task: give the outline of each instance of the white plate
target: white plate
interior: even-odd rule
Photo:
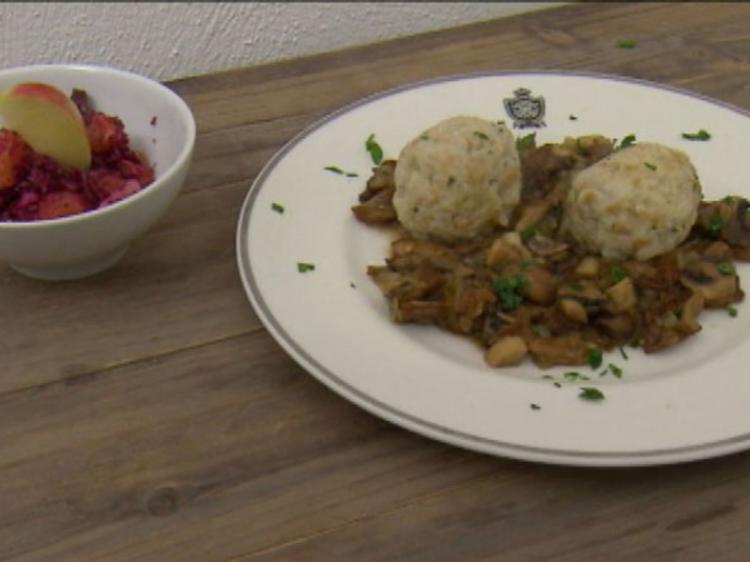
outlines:
[[[604,358],[625,369],[621,380],[578,369],[593,378],[592,383],[565,383],[559,389],[541,375],[561,375],[562,369],[542,371],[529,363],[517,368],[494,370],[484,365],[481,353],[472,343],[430,327],[395,325],[389,320],[385,300],[366,275],[367,264],[381,264],[388,252],[389,236],[383,231],[357,223],[350,211],[372,167],[362,143],[373,132],[388,157],[395,157],[405,143],[438,120],[463,113],[510,122],[501,102],[521,86],[546,99],[546,126],[536,132],[539,142],[560,141],[567,135],[598,133],[620,138],[634,132],[640,140],[656,141],[687,151],[698,170],[707,199],[732,193],[749,195],[750,159],[747,155],[750,121],[746,112],[716,101],[656,84],[610,76],[556,72],[528,72],[451,77],[380,93],[337,111],[293,139],[262,170],[245,200],[238,227],[237,247],[240,272],[251,304],[274,338],[305,369],[336,392],[374,414],[423,435],[477,451],[521,459],[562,464],[607,466],[660,464],[706,458],[746,449],[750,444],[750,346],[746,345],[750,316],[742,305],[735,319],[722,310],[701,315],[704,331],[672,350],[649,356],[630,348],[627,362],[617,352]],[[605,393],[605,401],[594,403],[578,399],[579,387],[594,385]],[[709,142],[687,142],[680,134],[704,128],[714,135]],[[331,164],[360,175],[350,179],[322,170]],[[299,274],[296,262],[313,262],[316,270]],[[742,265],[739,276],[747,281],[750,268]],[[273,202],[285,206],[284,214],[272,211]]]

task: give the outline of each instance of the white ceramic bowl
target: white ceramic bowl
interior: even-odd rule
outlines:
[[[0,90],[17,83],[31,81],[50,83],[69,95],[73,88],[81,88],[88,92],[96,109],[121,118],[133,149],[142,152],[155,169],[156,180],[137,193],[107,207],[76,215],[50,220],[27,222],[0,221],[0,260],[6,260],[15,270],[32,277],[48,280],[76,279],[96,273],[113,265],[124,255],[131,240],[145,231],[160,217],[174,199],[184,183],[192,155],[195,138],[195,123],[191,111],[182,99],[160,83],[132,73],[104,67],[75,65],[41,65],[0,70]]]

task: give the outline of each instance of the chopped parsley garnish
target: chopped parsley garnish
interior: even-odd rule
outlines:
[[[720,213],[716,213],[711,216],[708,222],[707,229],[710,233],[714,235],[718,235],[727,221]]]
[[[711,134],[701,128],[698,132],[694,133],[682,133],[682,138],[689,140],[700,141],[706,141],[711,138]]]
[[[306,272],[315,270],[315,265],[311,263],[305,262],[298,262],[297,264],[297,268],[299,273],[306,273]]]
[[[726,309],[730,317],[735,317],[739,314],[735,306],[730,305],[726,307]]]
[[[365,142],[365,148],[369,153],[374,164],[379,165],[383,158],[383,151],[379,144],[374,140],[375,137],[374,133],[369,135]]]
[[[625,49],[632,49],[636,47],[637,46],[637,42],[633,39],[627,38],[622,38],[624,39],[619,39],[617,42],[617,47]]]
[[[592,369],[597,369],[601,366],[603,359],[603,354],[601,349],[597,347],[593,346],[589,347],[586,353],[586,360]]]
[[[657,170],[657,166],[649,162],[644,162],[644,166],[649,169],[653,171]]]
[[[327,166],[323,168],[325,169],[323,170],[328,171],[339,175],[343,175],[347,177],[358,177],[358,174],[353,172],[347,172],[336,166]]]
[[[271,209],[276,212],[283,214],[285,209],[284,206],[281,205],[277,203],[273,202],[271,205]]]
[[[519,232],[521,236],[524,240],[531,238],[537,234],[537,229],[532,226],[525,228]]]
[[[598,376],[601,377],[605,376],[609,371],[608,367],[607,369],[606,367],[604,370],[600,372]]]
[[[593,401],[600,401],[606,398],[604,395],[599,389],[591,387],[582,387],[579,396],[579,398],[586,400]]]
[[[622,267],[618,265],[613,265],[610,270],[610,276],[613,282],[618,283],[626,278],[626,274]]]
[[[576,121],[578,119],[576,115],[571,114],[570,116],[569,114],[569,120],[574,121]]]
[[[493,277],[492,284],[500,302],[502,311],[509,312],[515,310],[523,301],[523,297],[521,293],[527,281],[523,275],[514,275],[508,276]]]
[[[489,137],[485,134],[479,131],[474,131],[474,135],[475,135],[481,139],[484,140],[489,140]]]
[[[425,134],[421,134],[423,135],[420,135],[420,139],[423,140],[429,140],[429,136]]]
[[[548,375],[542,375],[542,379],[549,380],[554,380],[554,377],[551,375],[546,374]]]
[[[555,382],[553,383],[555,387],[560,388],[562,387],[561,383],[557,382]]]
[[[530,148],[535,148],[536,144],[536,133],[531,133],[522,137],[518,137],[516,140],[516,147],[518,151],[524,150]]]
[[[507,123],[503,120],[500,120],[496,121],[496,123],[500,128],[504,127],[506,124]]]
[[[542,327],[536,324],[532,324],[530,327],[530,330],[535,336],[540,337],[544,337],[544,333]]]
[[[518,263],[519,268],[523,271],[529,268],[532,264],[532,260],[528,259],[521,259]]]
[[[636,135],[634,134],[627,134],[620,142],[620,146],[619,144],[618,150],[623,149],[636,143]]]
[[[716,264],[717,270],[721,273],[725,275],[729,275],[734,274],[736,270],[734,264],[730,262],[720,262]]]
[[[569,371],[571,372],[566,372],[562,375],[566,380],[573,381],[580,379],[583,376],[579,373],[574,371]]]
[[[610,370],[615,377],[620,378],[622,377],[623,371],[621,368],[615,365],[610,363],[608,366]]]
[[[541,410],[541,406],[535,403],[531,403],[530,406],[531,409],[534,410]]]
[[[356,286],[354,282],[350,282],[349,285],[352,289],[356,289]]]
[[[621,345],[619,348],[620,353],[622,356],[624,360],[628,360],[629,358],[624,349]]]

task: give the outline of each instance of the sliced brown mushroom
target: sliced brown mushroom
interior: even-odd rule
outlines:
[[[363,203],[369,200],[379,192],[385,189],[395,188],[395,176],[396,160],[386,160],[372,170],[373,174],[367,181],[365,190],[362,191],[359,196],[359,201]]]
[[[487,253],[487,257],[486,262],[488,266],[493,267],[509,263],[516,263],[521,260],[530,258],[531,254],[522,243],[519,232],[507,232],[494,240]]]
[[[545,200],[528,203],[522,208],[520,217],[518,219],[515,225],[515,230],[519,232],[534,226],[544,218],[552,206],[553,202],[545,199]]]
[[[604,294],[593,282],[587,281],[582,281],[577,283],[562,285],[558,290],[557,295],[559,299],[570,298],[580,302],[585,308],[588,315],[597,314],[607,299]]]
[[[412,323],[433,324],[438,323],[439,319],[444,315],[444,303],[433,301],[421,301],[417,300],[403,301],[399,299],[392,299],[390,309],[392,320],[399,323]]]
[[[630,340],[635,330],[635,323],[629,315],[625,314],[619,314],[614,316],[602,316],[596,319],[595,325],[600,329],[608,336],[617,342],[622,342]]]
[[[387,224],[395,222],[397,218],[396,212],[392,201],[395,188],[388,188],[379,191],[363,203],[352,207],[352,211],[358,220],[367,224]]]
[[[385,261],[393,268],[399,270],[405,270],[417,268],[427,263],[434,267],[444,271],[454,271],[460,262],[449,248],[433,242],[408,238],[403,238],[395,241],[391,244],[391,256]]]
[[[588,322],[588,315],[585,307],[578,301],[572,298],[564,298],[559,301],[559,308],[566,317],[576,322],[584,324]]]
[[[586,256],[579,262],[574,271],[576,276],[586,278],[594,278],[598,276],[600,271],[601,263],[599,258],[592,256]]]
[[[557,284],[554,278],[546,269],[536,266],[529,266],[523,273],[525,280],[523,287],[523,296],[532,302],[539,304],[547,305],[553,303],[555,299],[557,291]]]
[[[576,332],[571,334],[560,336],[532,338],[528,343],[529,351],[535,363],[541,367],[549,367],[555,365],[580,365],[585,364],[586,360],[587,345],[580,334]]]
[[[565,243],[542,235],[537,234],[526,240],[526,246],[536,255],[554,261],[563,257],[570,249],[569,245]]]
[[[743,198],[736,197],[731,199],[732,211],[721,229],[721,237],[732,246],[737,247],[746,248],[750,247],[750,207],[750,202]]]
[[[387,267],[369,266],[367,272],[386,298],[396,298],[410,300],[421,298],[441,284],[442,279],[436,272],[425,269],[415,272],[403,272],[395,271]]]
[[[681,307],[680,322],[680,326],[685,333],[691,334],[699,331],[701,327],[697,320],[698,317],[704,309],[705,300],[701,293],[695,293],[689,297]]]
[[[642,339],[642,348],[645,353],[653,353],[670,347],[680,342],[680,341],[685,338],[674,330],[668,330],[657,328],[656,328],[646,330]]]
[[[711,261],[717,262],[724,261],[728,261],[732,259],[732,249],[725,241],[714,241],[711,242],[703,248],[698,251],[705,258]]]
[[[525,342],[521,337],[515,336],[507,336],[501,338],[488,349],[485,354],[485,361],[491,366],[496,367],[516,365],[520,363],[528,353],[528,348]]]
[[[551,191],[555,178],[559,176],[561,172],[571,169],[576,163],[576,159],[572,154],[561,151],[552,145],[547,144],[537,148],[521,151],[520,158],[523,182],[522,195],[522,201],[537,201],[542,199]]]
[[[738,279],[735,274],[722,274],[713,262],[705,261],[699,261],[686,267],[680,279],[682,285],[694,292],[699,294],[705,299],[705,306],[711,308],[722,307],[739,300],[741,294],[739,290]]]
[[[636,305],[637,301],[635,286],[630,278],[626,277],[606,290],[607,295],[609,299],[607,303],[608,312],[616,313],[625,312],[630,310]]]

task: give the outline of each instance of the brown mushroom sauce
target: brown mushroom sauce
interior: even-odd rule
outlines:
[[[588,350],[593,346],[606,350],[625,345],[640,345],[647,354],[670,347],[701,330],[698,317],[705,308],[724,308],[745,298],[732,260],[750,261],[750,202],[734,195],[718,201],[701,203],[698,219],[689,236],[677,249],[649,260],[614,262],[581,252],[560,230],[561,204],[569,188],[572,174],[610,154],[615,149],[610,139],[597,135],[566,139],[563,143],[521,149],[523,191],[510,230],[499,230],[489,237],[451,245],[415,239],[401,228],[384,266],[369,266],[368,273],[387,299],[394,322],[430,324],[475,339],[486,349],[485,360],[492,366],[515,365],[529,355],[539,367],[586,364]],[[393,206],[395,160],[388,160],[376,167],[353,211],[358,220],[368,224],[398,224]]]

